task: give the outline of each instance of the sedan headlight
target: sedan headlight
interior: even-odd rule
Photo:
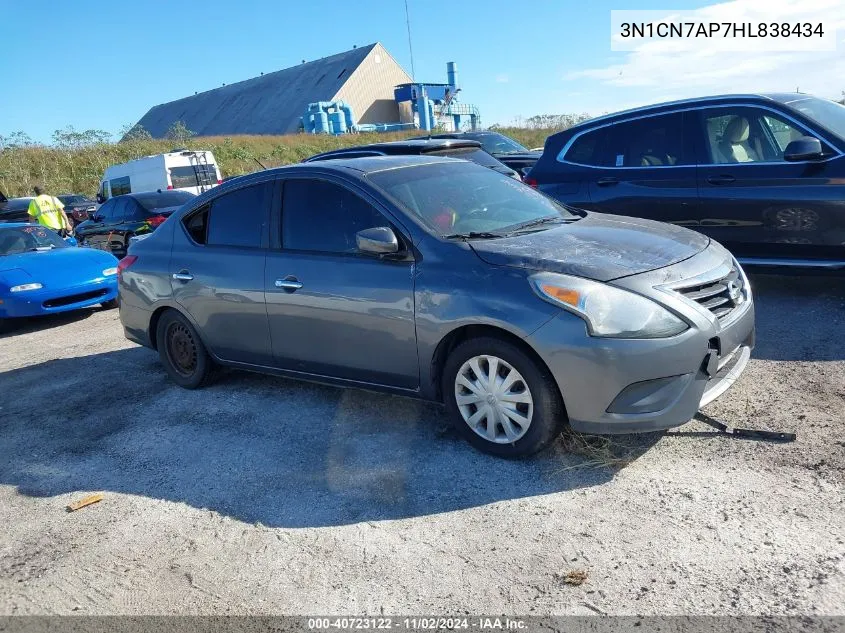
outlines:
[[[103,276],[107,276],[116,275],[117,273],[117,268],[115,267],[109,267],[111,268],[107,268],[102,271]]]
[[[13,286],[10,288],[10,292],[19,292],[35,290],[41,289],[43,287],[41,283],[31,283]]]
[[[634,293],[602,283],[572,276],[549,273],[541,273],[531,277],[532,286],[540,297],[585,319],[591,336],[617,338],[658,338],[674,336],[688,329],[688,324],[665,308],[653,301]]]

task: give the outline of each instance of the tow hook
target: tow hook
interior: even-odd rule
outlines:
[[[790,433],[739,428],[732,427],[700,411],[695,414],[694,419],[698,420],[714,428],[720,433],[740,438],[779,442],[792,442],[796,440],[796,433]]]
[[[718,371],[719,359],[718,350],[710,349],[702,362],[702,370],[709,378],[713,378]]]

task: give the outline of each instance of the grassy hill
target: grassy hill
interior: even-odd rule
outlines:
[[[29,195],[33,185],[39,184],[52,193],[79,193],[94,195],[106,166],[145,156],[173,150],[175,141],[159,140],[131,140],[118,143],[99,143],[77,148],[64,148],[40,145],[0,149],[0,190],[10,197]],[[204,149],[213,151],[224,177],[252,172],[260,168],[256,159],[269,168],[298,162],[314,154],[333,149],[381,141],[396,140],[421,134],[418,130],[408,133],[346,135],[342,136],[314,135],[206,137],[191,138],[183,144],[190,149]],[[542,146],[546,137],[557,130],[544,129],[508,128],[500,131],[516,139],[529,148]]]

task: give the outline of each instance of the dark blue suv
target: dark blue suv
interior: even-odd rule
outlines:
[[[561,201],[590,210],[653,219],[693,228],[718,240],[746,264],[845,269],[845,106],[830,101],[796,93],[786,94],[718,96],[655,105],[596,118],[549,137],[540,160],[526,176],[526,182]]]

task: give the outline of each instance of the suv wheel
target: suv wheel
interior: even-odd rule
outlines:
[[[458,346],[447,359],[443,374],[442,390],[445,403],[456,428],[473,446],[489,453],[505,457],[523,457],[536,453],[550,444],[559,433],[565,421],[562,401],[556,385],[546,369],[513,344],[494,338],[485,337],[468,340]]]
[[[158,321],[156,338],[158,350],[161,361],[172,380],[181,387],[192,389],[203,387],[211,376],[212,362],[197,332],[186,318],[174,310],[168,310]]]

